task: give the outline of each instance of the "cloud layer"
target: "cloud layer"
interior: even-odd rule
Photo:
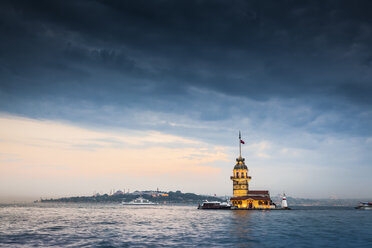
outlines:
[[[311,196],[339,195],[352,196],[351,192],[365,186],[355,186],[365,173],[371,170],[372,105],[372,22],[370,1],[231,1],[96,1],[1,1],[0,6],[0,79],[0,111],[7,116],[21,116],[37,120],[46,120],[104,133],[108,130],[124,134],[134,132],[155,133],[225,148],[232,166],[236,152],[236,133],[241,129],[247,141],[247,160],[251,161],[253,169],[263,168],[257,178],[272,190],[278,190],[284,182],[271,177],[271,183],[263,179],[267,173],[280,173],[277,167],[286,168],[282,173],[287,175],[288,186],[284,190]],[[106,146],[123,146],[122,140],[99,137],[100,141],[75,144],[77,149],[102,149]],[[354,186],[343,187],[343,179],[326,179],[335,175],[332,171],[355,175]],[[292,178],[306,178],[312,167],[320,172],[313,175],[319,188],[312,192],[310,183],[296,181]],[[128,149],[147,149],[140,145],[124,143]],[[211,169],[224,168],[222,163],[216,163]],[[179,145],[187,154],[189,148]],[[176,145],[166,144],[167,149]]]

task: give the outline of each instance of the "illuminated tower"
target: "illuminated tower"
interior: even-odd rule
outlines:
[[[248,169],[244,162],[245,160],[241,155],[241,144],[245,144],[243,140],[241,140],[241,134],[239,130],[239,158],[236,159],[236,164],[233,170],[233,176],[231,176],[231,180],[233,181],[233,196],[235,197],[248,196],[249,192],[249,182],[251,178],[248,174]]]

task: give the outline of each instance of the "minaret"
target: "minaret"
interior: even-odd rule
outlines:
[[[231,180],[233,181],[233,196],[235,197],[244,196],[248,196],[249,188],[249,182],[251,178],[248,174],[248,169],[244,162],[245,160],[241,155],[241,144],[245,144],[243,140],[241,140],[241,134],[239,130],[239,156],[236,160],[236,164],[233,170],[233,176],[231,176]]]

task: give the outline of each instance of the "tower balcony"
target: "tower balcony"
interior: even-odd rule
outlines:
[[[231,176],[230,178],[231,180],[238,179],[249,179],[250,181],[251,177],[252,176],[244,177],[239,177]]]

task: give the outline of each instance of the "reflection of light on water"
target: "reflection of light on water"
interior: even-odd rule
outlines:
[[[232,216],[233,218],[232,222],[231,235],[235,238],[240,240],[242,239],[246,239],[250,237],[250,233],[252,232],[252,228],[251,228],[254,223],[252,223],[252,211],[236,210],[238,211],[231,211],[233,212]]]
[[[231,211],[231,218],[230,236],[237,247],[255,247],[263,245],[262,238],[268,233],[267,229],[270,229],[272,225],[267,225],[267,218],[269,218],[269,222],[272,218],[270,215],[270,211],[262,211],[240,210]]]

